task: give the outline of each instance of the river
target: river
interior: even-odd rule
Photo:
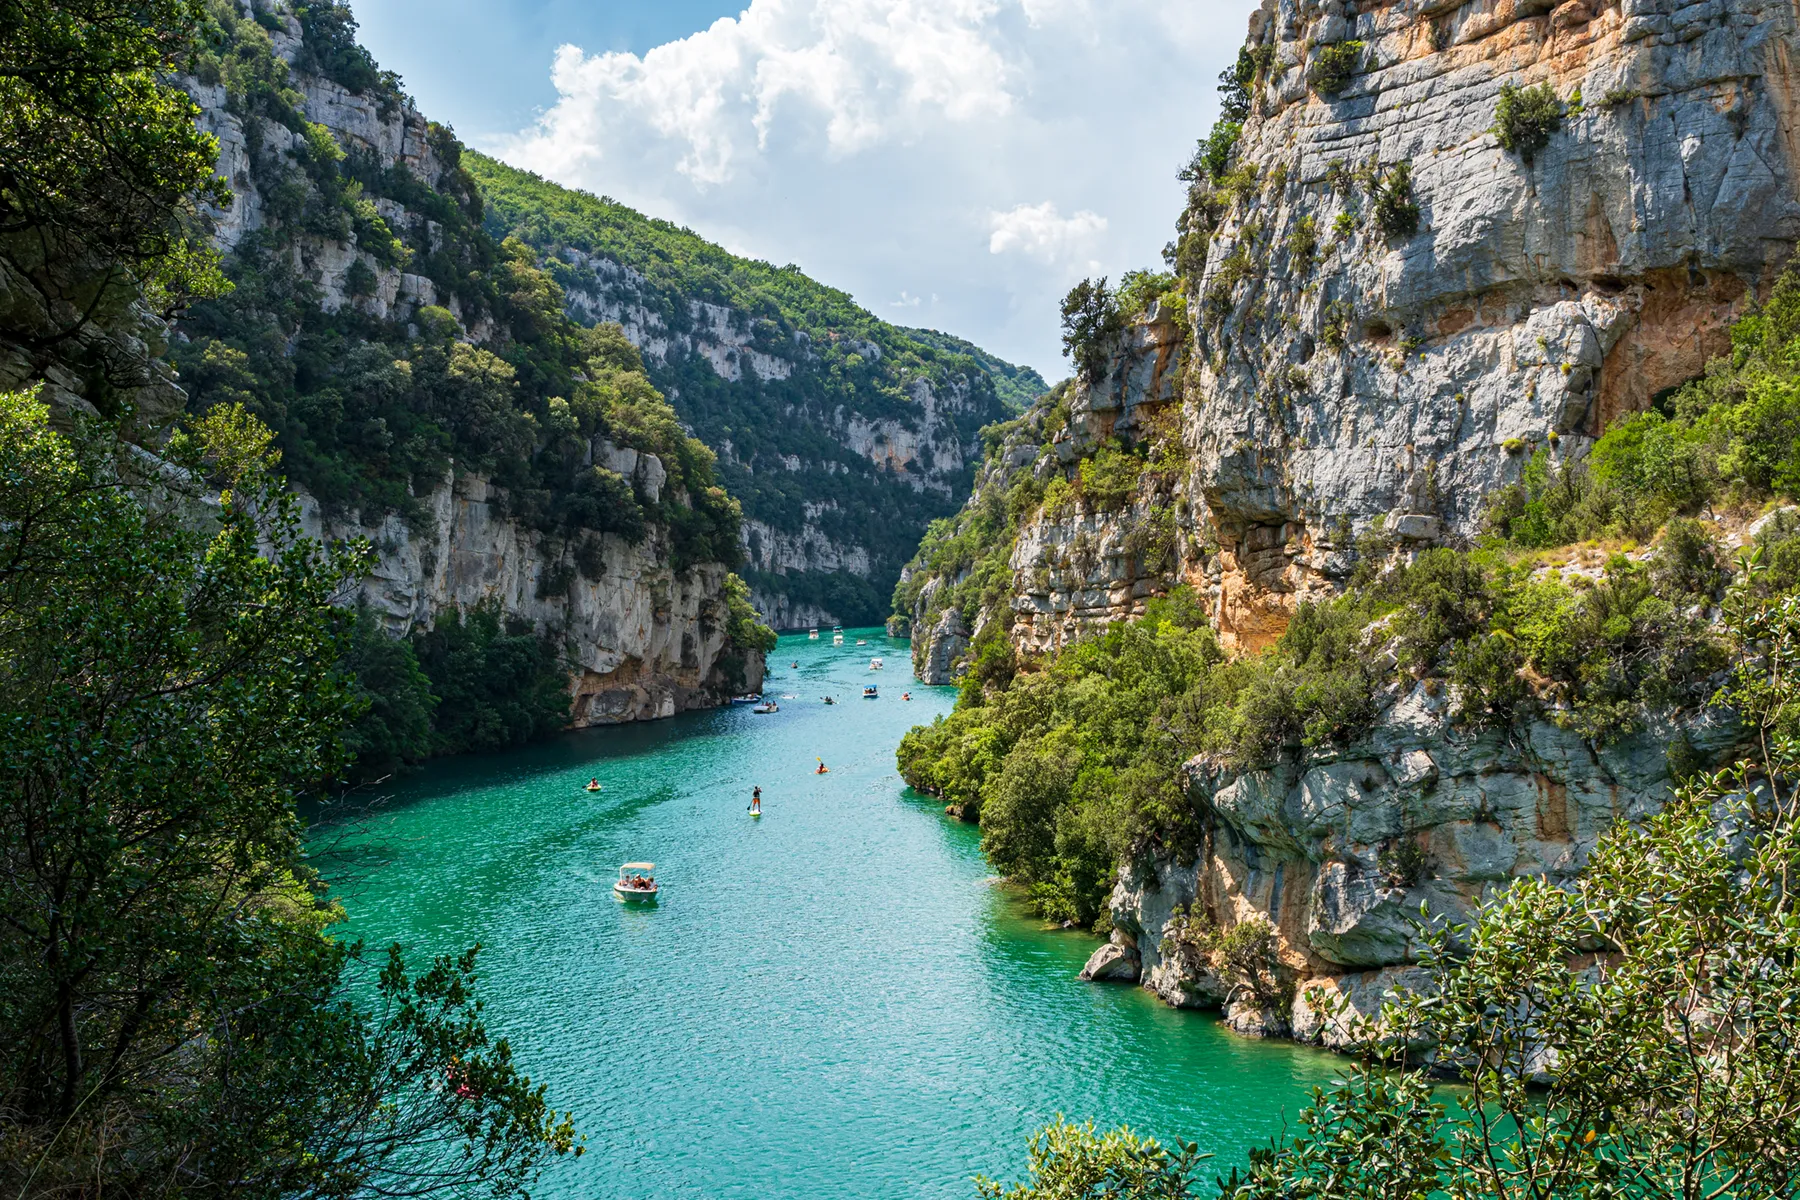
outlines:
[[[533,1195],[554,1200],[618,1197],[973,1198],[972,1174],[1018,1175],[1029,1132],[1058,1114],[1198,1142],[1224,1170],[1273,1134],[1342,1063],[1316,1050],[1236,1038],[1210,1017],[1169,1009],[1136,987],[1082,984],[1073,977],[1095,943],[1090,936],[1043,928],[990,875],[973,828],[953,821],[898,779],[893,752],[904,730],[952,707],[953,689],[920,687],[911,677],[906,642],[852,630],[843,647],[786,635],[770,659],[769,694],[792,695],[773,716],[738,708],[576,734],[515,754],[444,761],[407,780],[359,839],[324,856],[350,915],[349,932],[379,946],[398,940],[420,957],[480,942],[490,1025],[588,1138],[585,1157],[553,1163]],[[609,891],[618,863],[653,859],[663,896],[653,908],[621,905]],[[751,784],[764,788],[764,817],[746,813]],[[858,698],[873,679],[882,697]],[[597,775],[605,791],[582,790]]]

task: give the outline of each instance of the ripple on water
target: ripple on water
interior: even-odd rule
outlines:
[[[766,717],[737,708],[618,729],[585,731],[518,754],[445,761],[405,784],[366,834],[329,854],[357,935],[434,954],[479,941],[491,1022],[559,1106],[573,1108],[590,1152],[549,1168],[538,1197],[971,1197],[970,1175],[1017,1173],[1028,1132],[1058,1113],[1196,1141],[1226,1167],[1275,1132],[1337,1064],[1318,1052],[1234,1038],[1210,1018],[1168,1009],[1138,989],[1080,984],[1072,977],[1094,943],[1021,916],[980,857],[977,834],[901,784],[892,753],[906,727],[950,710],[954,690],[910,684],[914,701],[857,699],[872,652],[903,665],[907,646],[875,632],[866,648],[782,638],[768,687],[800,696]],[[609,892],[619,862],[653,859],[664,894],[654,907],[623,906]],[[764,787],[765,817],[752,822],[745,811],[752,784]],[[597,773],[606,791],[581,789]]]

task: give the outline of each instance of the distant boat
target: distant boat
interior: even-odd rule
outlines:
[[[840,645],[844,644],[844,635],[840,632],[835,632],[833,636],[833,645]]]
[[[750,705],[760,703],[762,699],[761,693],[750,693],[733,697],[730,704],[737,705]]]
[[[768,714],[780,712],[778,704],[771,700],[755,707],[751,711],[755,714]]]
[[[855,645],[859,646],[863,646],[867,645],[866,639],[856,639]]]
[[[882,670],[884,667],[884,660],[880,657],[875,657],[870,660],[869,669],[872,671]]]
[[[615,894],[626,901],[654,901],[659,889],[653,878],[654,863],[646,862],[630,862],[619,867],[619,876],[613,887]]]
[[[816,628],[811,628],[808,632],[808,638],[811,640],[818,640],[819,636],[819,630]]]
[[[878,698],[878,688],[874,685],[870,685],[863,688],[862,693],[863,698],[871,699]]]

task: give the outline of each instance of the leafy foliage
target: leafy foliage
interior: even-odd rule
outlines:
[[[1357,40],[1348,40],[1343,42],[1314,48],[1308,68],[1307,82],[1320,96],[1331,97],[1342,91],[1361,66],[1366,44]]]
[[[1006,1187],[984,1177],[976,1179],[977,1194],[989,1200],[1170,1200],[1190,1194],[1191,1180],[1200,1163],[1210,1156],[1201,1154],[1195,1144],[1183,1143],[1171,1149],[1152,1139],[1141,1139],[1126,1127],[1096,1135],[1092,1123],[1077,1126],[1060,1118],[1031,1137],[1027,1182]]]
[[[745,352],[777,355],[793,365],[786,377],[761,376],[745,362],[741,380],[726,380],[703,355],[676,352],[648,366],[651,380],[673,400],[683,425],[721,453],[718,478],[751,520],[791,534],[812,523],[834,542],[868,548],[874,595],[887,593],[929,521],[950,514],[970,485],[969,472],[946,470],[925,455],[904,469],[878,465],[843,444],[838,425],[846,413],[919,432],[926,415],[916,390],[923,384],[957,400],[936,410],[951,428],[941,434],[972,448],[979,428],[1008,414],[1002,395],[1041,391],[1042,381],[946,335],[906,330],[879,320],[842,292],[812,281],[797,268],[744,259],[666,221],[651,219],[607,198],[569,190],[477,154],[463,157],[480,186],[490,233],[518,238],[543,256],[545,268],[562,288],[610,295],[652,314],[671,335],[691,333],[708,317],[700,304],[728,307],[735,335],[748,338]],[[776,574],[759,579],[758,586],[795,596],[793,587],[819,589],[823,582]],[[949,488],[915,488],[913,472],[929,469]],[[618,282],[612,263],[632,274]]]
[[[1731,356],[1710,365],[1705,376],[1680,388],[1659,407],[1618,421],[1605,431],[1585,461],[1556,461],[1549,449],[1538,449],[1522,469],[1519,481],[1494,493],[1485,521],[1490,533],[1522,547],[1548,547],[1594,538],[1645,540],[1672,518],[1698,514],[1710,508],[1757,503],[1767,496],[1800,497],[1800,350],[1800,276],[1791,266],[1778,280],[1766,304],[1733,325]]]
[[[1034,368],[1008,363],[966,340],[941,331],[916,328],[903,328],[903,332],[915,341],[945,354],[968,356],[992,379],[996,394],[1007,412],[1014,414],[1022,412],[1034,401],[1048,390],[1049,386]]]
[[[1564,107],[1548,81],[1528,88],[1508,82],[1502,85],[1496,105],[1494,131],[1502,149],[1519,155],[1529,167],[1537,152],[1546,146],[1563,121]]]
[[[47,408],[29,395],[0,394],[0,559],[0,815],[0,1178],[18,1196],[94,1191],[150,1196],[348,1196],[374,1191],[518,1194],[546,1155],[573,1149],[573,1131],[483,1028],[471,954],[410,975],[397,949],[388,954],[371,1008],[352,1001],[348,980],[364,953],[326,936],[335,919],[302,855],[295,792],[337,769],[359,700],[337,657],[353,617],[328,602],[368,564],[366,546],[328,551],[298,536],[298,507],[256,451],[268,438],[238,413],[219,413],[169,443],[170,469],[146,476],[111,427],[78,425],[72,437],[52,430]],[[225,487],[211,521],[191,520],[211,479]]]
[[[1066,294],[1061,305],[1063,353],[1072,359],[1078,373],[1091,387],[1101,383],[1109,355],[1124,327],[1124,316],[1118,299],[1110,289],[1106,277],[1097,280],[1083,279]]]
[[[30,0],[0,0],[0,269],[9,299],[0,320],[0,343],[37,372],[51,361],[83,381],[89,400],[113,416],[126,407],[131,389],[156,379],[157,368],[143,343],[157,338],[132,309],[141,302],[165,314],[176,312],[193,296],[215,294],[225,286],[195,219],[199,203],[228,204],[229,189],[213,175],[218,143],[195,127],[196,106],[165,78],[193,61],[200,8],[195,0],[101,1],[51,5]]]
[[[1413,195],[1410,164],[1400,161],[1371,185],[1372,214],[1378,227],[1390,238],[1407,238],[1416,234],[1420,221],[1420,210]]]

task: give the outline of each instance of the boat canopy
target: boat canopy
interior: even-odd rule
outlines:
[[[635,870],[654,870],[655,863],[645,862],[629,862],[621,866],[620,871]]]

